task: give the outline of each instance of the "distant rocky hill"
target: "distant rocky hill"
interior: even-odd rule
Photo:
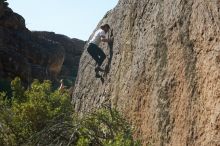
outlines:
[[[26,83],[31,83],[32,79],[36,78],[41,80],[48,79],[55,81],[60,78],[68,78],[72,80],[75,78],[78,68],[79,59],[83,49],[85,42],[77,39],[72,39],[67,37],[63,35],[59,35],[52,32],[32,32],[27,29],[25,25],[25,21],[23,17],[18,14],[14,12],[8,7],[8,3],[0,0],[0,80],[4,79],[10,80],[17,76],[21,77],[22,81]]]
[[[72,39],[66,36],[58,34],[52,33],[54,32],[39,31],[35,31],[31,34],[41,39],[43,39],[51,41],[58,43],[63,47],[65,52],[65,56],[63,64],[59,75],[59,78],[74,80],[75,80],[77,74],[79,63],[80,57],[83,51],[83,50],[85,43],[84,41],[74,38]]]
[[[104,75],[102,80],[95,78],[94,66],[94,62],[86,50],[82,55],[73,97],[73,102],[76,110],[84,113],[107,104],[109,104],[118,109],[136,126],[136,138],[140,140],[144,146],[220,146],[220,39],[220,0],[119,0],[118,5],[105,16],[98,26],[102,24],[109,23],[114,31],[114,40],[112,52],[112,57],[109,47],[105,44],[103,48],[108,57],[102,67],[108,66],[110,70]]]

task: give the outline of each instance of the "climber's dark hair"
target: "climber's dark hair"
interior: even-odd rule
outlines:
[[[104,29],[106,26],[109,30],[110,28],[109,24],[105,24],[103,25],[99,28]]]

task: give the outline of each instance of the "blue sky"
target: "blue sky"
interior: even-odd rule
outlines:
[[[118,0],[8,0],[9,4],[13,11],[18,13],[24,17],[26,21],[26,25],[30,30],[47,31],[53,31],[53,32],[66,35],[72,38],[78,38],[83,40],[87,40],[95,28],[98,23],[102,18],[108,10],[112,9],[117,4]]]

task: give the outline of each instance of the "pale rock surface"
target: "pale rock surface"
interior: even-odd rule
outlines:
[[[85,50],[81,58],[80,67],[72,101],[77,111],[85,112],[109,103],[123,112],[126,116],[136,127],[135,137],[141,140],[143,145],[164,146],[220,146],[220,0],[120,0],[117,6],[107,14],[99,24],[109,23],[114,31],[113,57],[110,66],[110,71],[104,79],[104,83],[95,77],[94,67],[95,63]],[[103,45],[104,51],[109,55],[109,49],[107,45]],[[103,67],[109,63],[107,58]]]

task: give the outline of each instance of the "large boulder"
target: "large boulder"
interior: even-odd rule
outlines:
[[[81,58],[80,66],[72,100],[76,111],[83,113],[102,106],[102,105],[109,104],[118,109],[136,126],[135,133],[136,138],[141,140],[143,145],[168,146],[215,146],[220,145],[220,87],[220,56],[220,31],[219,27],[220,21],[219,13],[220,5],[219,1],[193,0],[120,0],[117,6],[107,14],[99,24],[97,28],[102,24],[109,23],[114,31],[113,56],[109,52],[109,48],[106,44],[102,46],[104,50],[112,60],[106,59],[103,68],[107,66],[110,70],[102,80],[95,78],[94,61],[85,50]]]

